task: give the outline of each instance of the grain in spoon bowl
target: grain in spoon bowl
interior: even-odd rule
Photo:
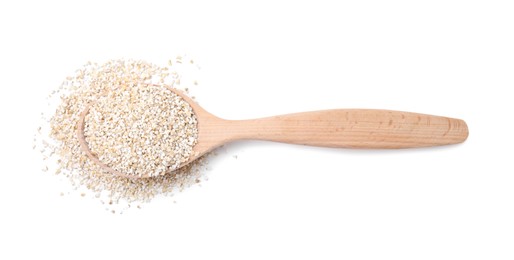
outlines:
[[[102,164],[112,169],[114,173],[128,177],[152,177],[166,174],[178,169],[183,163],[187,162],[192,153],[198,137],[197,120],[192,108],[185,100],[166,86],[153,84],[124,84],[117,87],[117,91],[110,92],[91,105],[84,119],[84,136],[89,148]]]

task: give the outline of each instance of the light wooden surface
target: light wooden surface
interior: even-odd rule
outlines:
[[[299,113],[248,120],[226,120],[215,116],[205,110],[183,93],[177,90],[173,90],[187,101],[193,108],[197,116],[199,134],[198,143],[194,148],[196,156],[193,160],[209,151],[226,143],[244,139],[264,140],[287,143],[326,147],[345,148],[380,149],[392,149],[425,147],[455,144],[463,142],[468,138],[468,129],[466,124],[463,120],[445,117],[406,112],[386,110],[354,109],[339,109]]]
[[[215,116],[205,110],[179,90],[170,89],[186,100],[192,107],[198,119],[198,142],[194,148],[194,154],[185,165],[219,146],[234,141],[252,139],[314,146],[344,148],[381,149],[391,149],[425,147],[455,144],[463,142],[468,138],[468,129],[466,124],[463,120],[445,117],[399,111],[360,109],[339,109],[297,113],[250,120],[226,120]],[[104,164],[91,152],[84,137],[84,118],[90,108],[86,108],[80,118],[78,125],[78,137],[82,148],[91,160],[100,165],[106,170],[114,174],[127,177],[132,177],[116,171]]]

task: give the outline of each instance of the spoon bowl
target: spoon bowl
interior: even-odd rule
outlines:
[[[197,118],[198,138],[192,154],[179,168],[192,162],[212,150],[224,144],[238,140],[253,139],[314,146],[340,148],[381,149],[393,149],[427,147],[462,143],[468,138],[468,127],[463,120],[439,116],[398,111],[370,109],[336,109],[306,112],[247,120],[228,120],[220,118],[206,111],[182,91],[168,87],[173,92],[185,100],[192,108]],[[130,178],[146,178],[150,175],[134,176],[125,174],[115,170],[104,163],[91,151],[86,140],[84,132],[85,118],[89,111],[89,104],[80,115],[77,127],[77,135],[82,150],[86,153],[87,157],[106,171],[115,175]]]

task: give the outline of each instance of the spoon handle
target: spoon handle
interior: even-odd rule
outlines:
[[[466,124],[463,120],[438,116],[405,112],[385,110],[357,109],[337,109],[333,110],[316,111],[277,116],[252,120],[226,121],[227,130],[230,134],[232,140],[245,139],[254,139],[306,145],[329,147],[387,149],[426,147],[462,143],[468,136],[468,129]]]

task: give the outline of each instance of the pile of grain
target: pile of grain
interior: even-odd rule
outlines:
[[[73,187],[80,190],[84,188],[107,204],[114,204],[121,201],[126,201],[129,207],[131,203],[149,201],[157,195],[171,195],[175,191],[200,181],[203,163],[201,159],[192,164],[175,170],[180,163],[187,159],[196,141],[196,119],[190,107],[181,98],[164,87],[158,88],[155,84],[179,89],[181,76],[169,66],[161,67],[144,61],[130,60],[113,60],[102,64],[89,63],[65,80],[59,89],[53,92],[50,98],[59,97],[58,106],[52,115],[48,118],[50,138],[42,137],[42,152],[51,170],[71,181]],[[86,121],[86,136],[92,149],[107,163],[121,171],[137,175],[143,172],[151,172],[152,178],[132,179],[112,175],[88,159],[80,147],[77,135],[77,123],[80,115],[88,105],[93,106]],[[112,136],[132,136],[124,139],[117,139]],[[137,152],[144,147],[152,147],[152,149]],[[177,135],[179,139],[169,139],[170,135]],[[166,126],[175,125],[170,133]],[[113,144],[106,144],[105,140],[111,140]],[[137,140],[144,143],[129,144]],[[130,104],[138,108],[130,110]],[[157,96],[160,100],[149,100]],[[170,104],[170,110],[163,109]],[[121,149],[119,153],[111,148]],[[155,164],[148,163],[152,158]],[[155,120],[164,120],[158,124]],[[125,122],[125,126],[116,128]],[[56,166],[52,165],[52,157]],[[162,142],[160,146],[155,144]]]

